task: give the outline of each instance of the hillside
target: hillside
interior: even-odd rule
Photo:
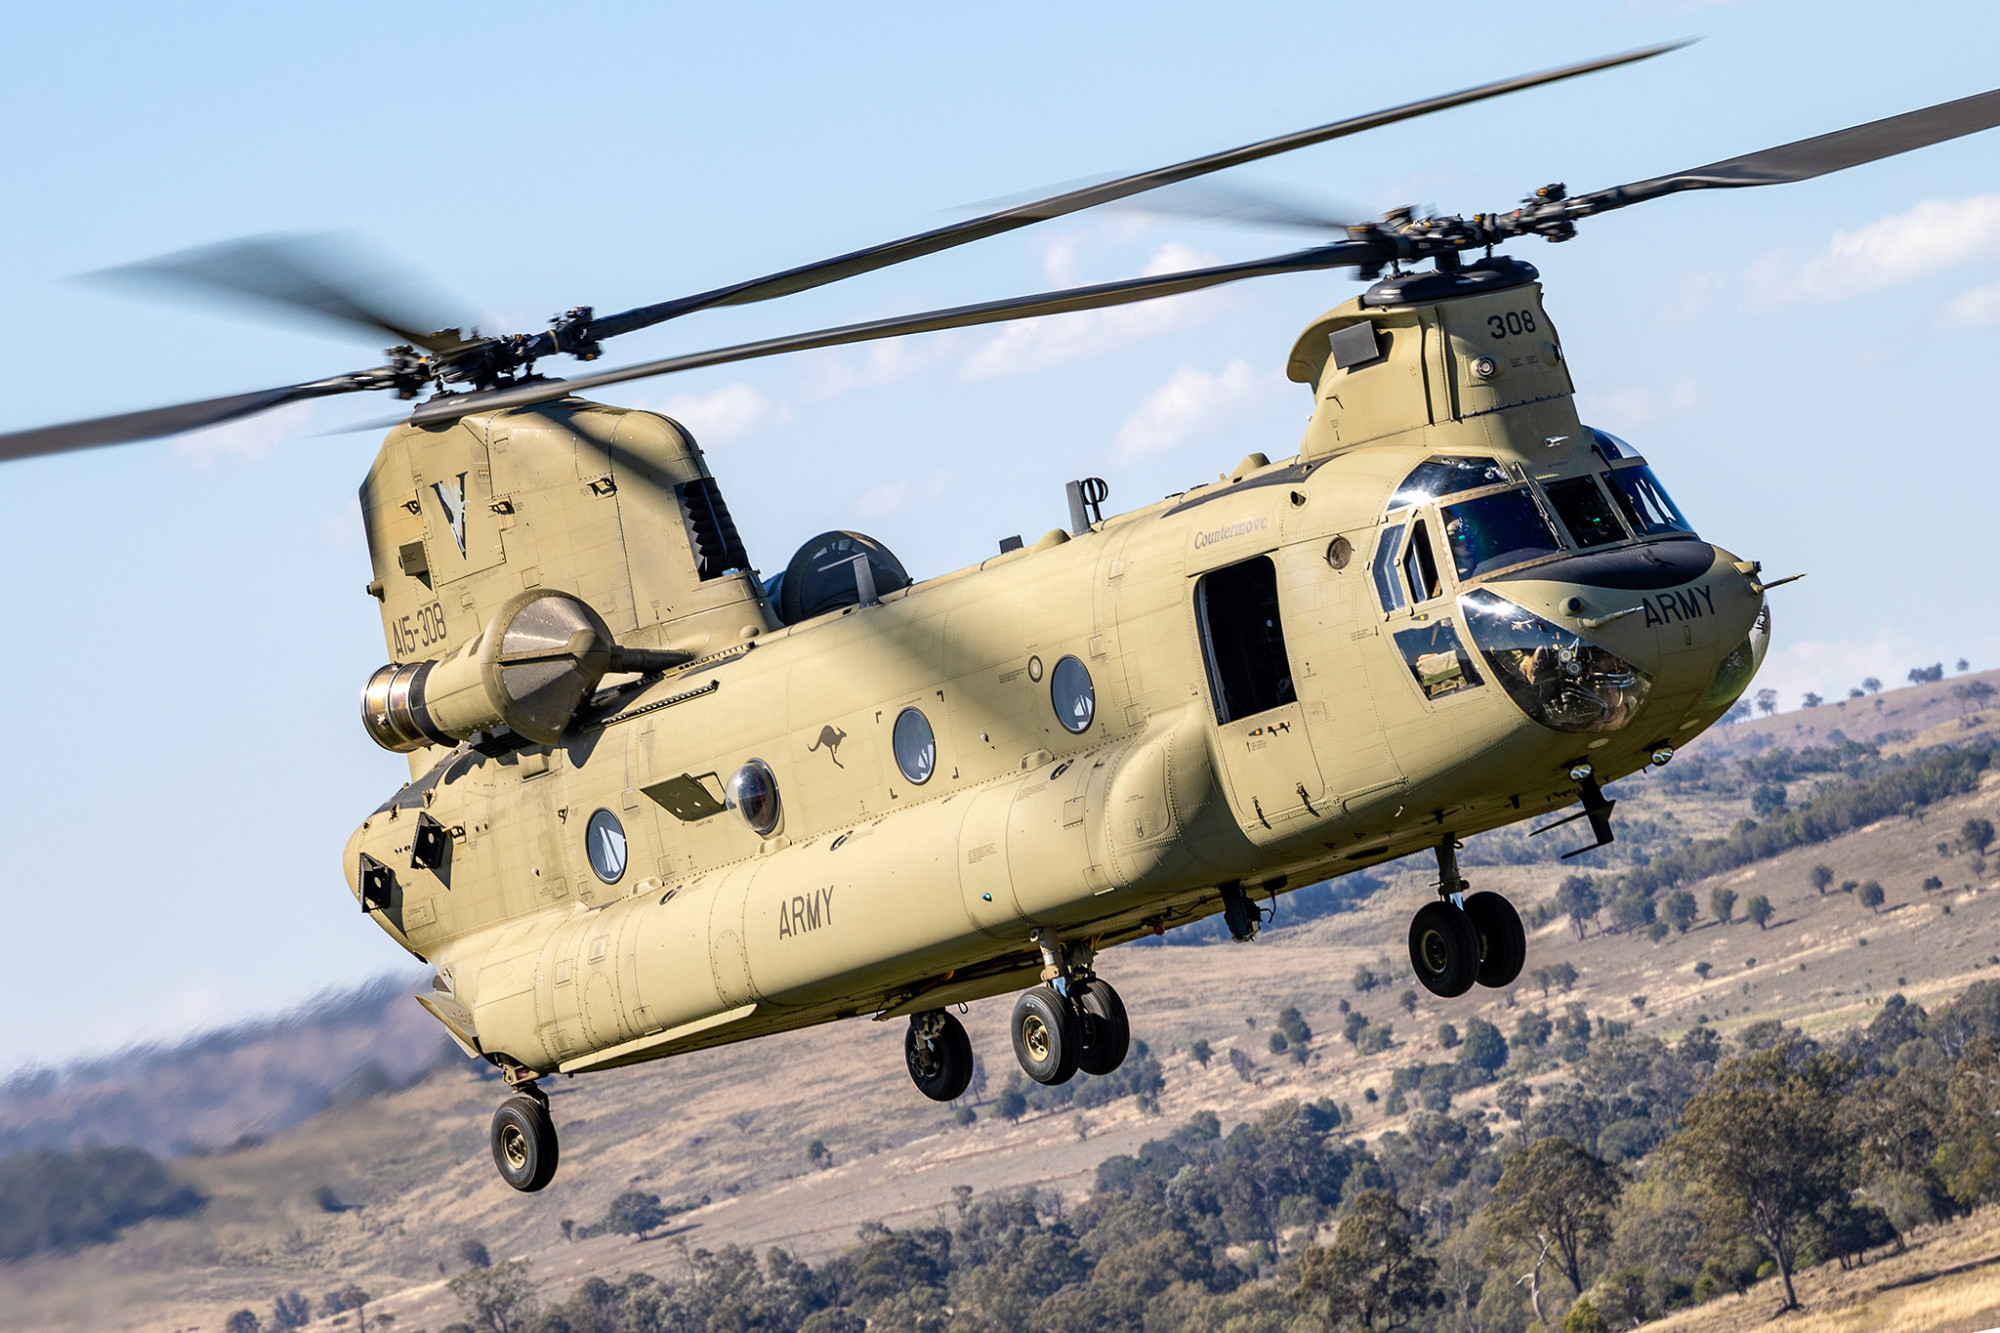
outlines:
[[[1100,1164],[1209,1109],[1228,1127],[1288,1099],[1327,1099],[1354,1112],[1354,1133],[1372,1138],[1407,1121],[1389,1112],[1393,1070],[1447,1059],[1437,1027],[1482,1017],[1511,1032],[1531,1009],[1559,1016],[1571,1005],[1670,1040],[1703,1019],[1727,1036],[1773,1018],[1823,1035],[1872,1018],[1891,993],[1929,1004],[2000,972],[2000,874],[1953,840],[1967,818],[2000,818],[2000,772],[1988,770],[1973,791],[1686,886],[1701,906],[1698,924],[1662,939],[1551,918],[1531,933],[1529,971],[1566,961],[1577,977],[1441,1001],[1425,995],[1403,1010],[1407,915],[1430,895],[1434,869],[1414,861],[1373,871],[1381,887],[1335,913],[1268,932],[1254,943],[1125,947],[1102,959],[1166,1078],[1157,1116],[1126,1099],[1090,1109],[1034,1112],[1009,1125],[992,1103],[1013,1073],[1004,998],[974,1005],[965,1019],[988,1075],[970,1126],[916,1096],[901,1068],[902,1025],[857,1021],[551,1086],[565,1162],[555,1185],[532,1199],[511,1193],[493,1175],[484,1133],[499,1088],[459,1058],[438,1066],[430,1020],[388,984],[320,1017],[307,1014],[6,1089],[4,1121],[22,1144],[101,1138],[125,1116],[138,1143],[213,1145],[173,1165],[211,1200],[197,1215],[142,1224],[111,1245],[0,1268],[0,1328],[215,1329],[231,1309],[359,1281],[403,1333],[460,1317],[442,1283],[465,1239],[481,1239],[496,1256],[523,1256],[551,1295],[593,1276],[686,1274],[691,1252],[733,1243],[820,1258],[849,1246],[864,1221],[903,1227],[950,1213],[957,1185],[981,1195],[1031,1184],[1082,1196]],[[1620,843],[1592,855],[1604,877],[1693,839],[1724,837],[1746,817],[1758,788],[1779,785],[1794,807],[1841,774],[1810,773],[1774,783],[1744,775],[1740,758],[1827,743],[1832,731],[1881,745],[1878,767],[1933,743],[1982,737],[1996,714],[1961,715],[1947,683],[1888,692],[1875,703],[1741,722],[1691,747],[1664,770],[1619,784]],[[1553,860],[1570,828],[1532,842],[1509,830],[1470,843],[1467,876],[1529,908],[1547,904],[1568,867]],[[566,1240],[562,1221],[593,1222],[617,1193],[636,1186],[673,1200],[709,1198],[652,1240]],[[143,1083],[177,1070],[168,1094],[201,1113],[178,1138],[130,1110]],[[1271,1027],[1289,1004],[1318,1032],[1305,1065],[1271,1054]],[[1895,1262],[1928,1273],[1972,1261],[1986,1231],[1964,1243],[1918,1245]],[[1387,1050],[1364,1056],[1340,1039],[1343,1003],[1394,1030]],[[1852,893],[1815,891],[1808,872],[1819,863],[1843,882],[1879,881],[1886,901],[1871,911]],[[1744,921],[1742,901],[1761,893],[1775,909],[1767,930]],[[1460,1096],[1454,1113],[1484,1110],[1499,1124],[1491,1087]],[[1724,886],[1740,895],[1729,925],[1714,919],[1709,894]],[[1679,1317],[1720,1330],[1730,1297]],[[369,1059],[384,1069],[343,1099],[332,1094]],[[314,1096],[337,1103],[272,1133]],[[814,1169],[805,1147],[817,1138],[832,1152],[831,1169]],[[1883,723],[1867,735],[1845,724],[1864,714]],[[1549,1090],[1566,1076],[1554,1065],[1534,1081]],[[1190,1053],[1197,1039],[1214,1048],[1205,1068]],[[1358,989],[1363,970],[1393,980]]]

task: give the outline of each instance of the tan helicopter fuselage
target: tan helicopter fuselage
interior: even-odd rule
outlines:
[[[1255,454],[1226,479],[801,623],[781,626],[747,571],[694,577],[703,537],[680,493],[711,484],[693,442],[665,418],[571,401],[392,434],[362,494],[392,657],[400,663],[462,652],[506,596],[545,586],[582,596],[623,643],[693,657],[647,677],[613,677],[554,745],[491,738],[412,755],[413,782],[357,829],[344,858],[358,899],[365,855],[393,872],[393,888],[363,903],[389,934],[439,971],[428,1005],[466,1049],[526,1074],[610,1067],[853,1015],[913,1013],[1032,985],[1046,963],[1033,935],[1091,952],[1219,911],[1222,885],[1263,897],[1540,814],[1577,800],[1579,765],[1608,782],[1683,744],[1727,711],[1763,656],[1763,590],[1753,566],[1684,532],[1603,539],[1586,554],[1550,509],[1548,486],[1616,468],[1575,414],[1566,364],[1533,282],[1339,307],[1300,336],[1289,372],[1314,390],[1315,410],[1298,457],[1272,464]],[[1436,457],[1494,462],[1478,495],[1525,495],[1547,516],[1561,548],[1468,574],[1453,557],[1459,494],[1391,500],[1423,462]],[[1604,655],[1601,717],[1561,730],[1529,716],[1517,673],[1559,669],[1557,649],[1490,652],[1484,634],[1559,633]],[[721,807],[724,781],[754,759],[775,775],[780,813],[767,835]],[[920,711],[935,741],[930,772],[918,783],[898,768],[892,733],[907,709]],[[625,843],[615,883],[594,871],[585,833],[597,811],[612,812]],[[411,861],[420,820],[440,826],[451,843],[440,866]],[[1076,677],[1070,658],[1089,674],[1088,716],[1073,707]]]

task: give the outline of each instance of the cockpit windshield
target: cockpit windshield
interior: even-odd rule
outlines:
[[[1609,474],[1614,495],[1634,531],[1643,537],[1678,533],[1692,534],[1693,530],[1661,486],[1648,466],[1617,468]]]
[[[1560,550],[1562,545],[1528,491],[1518,488],[1442,507],[1444,527],[1458,577],[1464,580]]]
[[[1393,510],[1421,503],[1442,496],[1507,482],[1511,479],[1496,459],[1487,457],[1435,456],[1424,461],[1404,480],[1391,497],[1388,508]]]

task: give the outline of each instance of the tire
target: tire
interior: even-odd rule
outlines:
[[[1070,1080],[1077,1071],[1082,1044],[1080,1025],[1072,1007],[1048,985],[1039,985],[1021,994],[1014,1007],[1011,1026],[1014,1049],[1023,1070],[1033,1080],[1044,1085],[1060,1085]]]
[[[973,1054],[968,1036],[959,1020],[948,1013],[940,1014],[943,1026],[928,1043],[924,1040],[913,1020],[906,1036],[905,1050],[907,1068],[919,1091],[935,1102],[950,1102],[963,1095],[971,1080],[973,1069]]]
[[[1496,988],[1508,986],[1517,978],[1525,962],[1526,949],[1525,932],[1517,911],[1504,896],[1490,891],[1471,894],[1464,899],[1464,909],[1481,940],[1480,959],[1476,980],[1482,986]]]
[[[491,1122],[491,1142],[495,1162],[501,1176],[512,1188],[524,1192],[536,1192],[547,1186],[555,1174],[560,1159],[557,1136],[548,1112],[540,1102],[527,1095],[511,1097],[497,1109]]]
[[[1130,1038],[1129,1022],[1125,1008],[1116,991],[1102,979],[1092,978],[1073,989],[1073,996],[1082,1016],[1083,1047],[1077,1060],[1080,1072],[1098,1076],[1110,1074],[1120,1066],[1128,1053]]]
[[[1480,963],[1480,937],[1467,913],[1447,902],[1439,901],[1428,904],[1414,915],[1409,932],[1410,959],[1418,979],[1428,991],[1448,999],[1464,994],[1475,983]]]

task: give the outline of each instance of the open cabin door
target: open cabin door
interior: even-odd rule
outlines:
[[[1324,784],[1294,685],[1279,604],[1277,570],[1271,557],[1260,556],[1204,573],[1195,585],[1195,614],[1217,727],[1216,747],[1237,819],[1253,841],[1266,842],[1284,835],[1288,821],[1324,807]]]

